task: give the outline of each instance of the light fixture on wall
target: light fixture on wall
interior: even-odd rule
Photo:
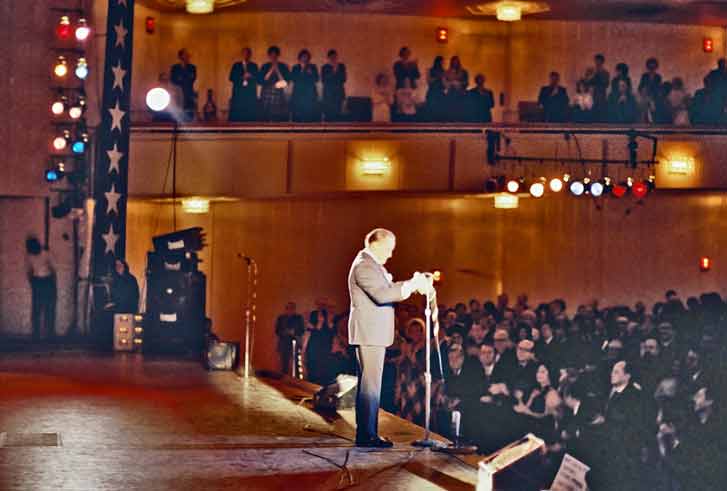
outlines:
[[[365,176],[382,176],[388,173],[391,168],[391,164],[387,156],[382,158],[374,159],[365,159],[361,160],[360,165],[361,173]]]
[[[703,51],[706,53],[712,53],[714,49],[714,42],[712,38],[703,38]]]
[[[470,14],[481,16],[494,16],[498,20],[506,22],[512,22],[521,20],[523,15],[531,15],[550,11],[549,5],[545,2],[530,1],[510,0],[502,0],[482,4],[470,5],[466,7]]]
[[[514,209],[518,208],[519,204],[519,198],[517,195],[506,193],[499,193],[494,198],[494,207],[497,209]]]
[[[436,31],[436,41],[439,43],[446,44],[448,41],[448,28],[444,27],[438,27]]]
[[[710,257],[705,256],[700,258],[700,271],[703,272],[707,272],[711,269],[712,265],[712,262]]]
[[[694,159],[691,157],[683,155],[675,155],[668,159],[668,163],[667,168],[668,174],[673,175],[687,175],[693,173],[694,167]]]
[[[185,213],[194,214],[204,214],[209,212],[210,206],[210,202],[208,199],[200,198],[186,198],[182,200],[182,208]]]

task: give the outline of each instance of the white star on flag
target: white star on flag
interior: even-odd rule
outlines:
[[[120,46],[125,49],[125,38],[128,32],[123,25],[123,20],[120,20],[118,25],[114,26],[114,30],[116,34],[116,39],[114,47]]]
[[[111,253],[115,255],[115,250],[116,244],[119,238],[119,235],[115,233],[113,228],[113,224],[110,224],[109,230],[106,234],[102,234],[102,237],[106,245],[105,249],[104,254]]]
[[[115,188],[115,184],[112,185],[110,192],[105,192],[104,194],[106,198],[107,202],[107,214],[110,214],[112,211],[118,215],[119,214],[118,205],[119,200],[122,195],[116,192]]]
[[[117,145],[115,142],[113,149],[107,152],[110,161],[109,172],[108,170],[109,176],[113,170],[116,170],[117,174],[120,173],[119,163],[124,154],[124,153],[118,151]]]
[[[127,72],[121,67],[121,63],[122,62],[118,61],[117,66],[110,69],[113,71],[114,80],[112,90],[118,86],[122,93],[124,89],[123,84],[123,80]]]
[[[112,124],[110,130],[111,131],[117,128],[121,131],[122,130],[121,123],[124,116],[125,112],[120,109],[119,105],[119,101],[117,99],[115,107],[108,110],[112,117]]]

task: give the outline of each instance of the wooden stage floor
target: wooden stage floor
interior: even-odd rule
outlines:
[[[128,489],[151,490],[300,490],[304,489],[451,490],[472,490],[477,483],[476,467],[454,457],[414,448],[409,443],[423,436],[423,429],[382,411],[380,422],[381,433],[397,443],[392,450],[375,451],[353,447],[354,415],[351,409],[325,416],[312,410],[306,400],[313,393],[307,388],[260,376],[246,381],[233,372],[206,372],[199,362],[125,355],[103,355],[67,352],[18,354],[0,354],[0,490],[105,490]]]

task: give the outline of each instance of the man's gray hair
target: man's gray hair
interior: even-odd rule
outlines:
[[[369,247],[373,243],[377,242],[386,238],[395,238],[395,234],[389,230],[382,228],[376,228],[367,234],[364,241],[365,247]]]

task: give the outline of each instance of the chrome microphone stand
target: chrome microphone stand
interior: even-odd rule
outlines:
[[[238,257],[246,261],[247,267],[247,295],[245,311],[245,320],[244,345],[245,355],[243,375],[245,379],[249,379],[251,364],[251,356],[253,329],[256,322],[256,309],[258,266],[254,259],[251,257],[238,254]]]
[[[426,294],[425,319],[425,375],[425,429],[424,438],[416,441],[412,443],[413,446],[436,449],[446,447],[446,443],[432,439],[430,430],[431,416],[431,388],[432,384],[431,363],[431,336],[432,314],[432,303],[436,298],[436,292],[432,283]],[[438,337],[438,333],[434,333],[437,340],[437,349],[439,353]],[[440,364],[440,371],[443,372],[441,362],[441,352],[439,356]],[[431,281],[432,275],[427,273],[425,274]]]

